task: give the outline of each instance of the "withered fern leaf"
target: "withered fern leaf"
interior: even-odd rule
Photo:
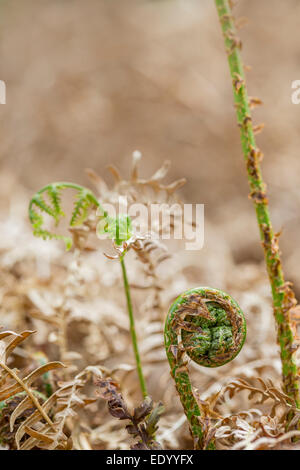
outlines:
[[[75,408],[82,407],[95,401],[80,395],[79,391],[85,384],[88,377],[88,372],[84,371],[79,374],[69,382],[60,384],[60,386],[48,399],[33,388],[34,382],[42,375],[52,370],[65,367],[60,361],[49,362],[39,367],[24,377],[15,368],[11,368],[7,363],[9,356],[19,344],[35,332],[27,330],[19,334],[12,331],[0,331],[0,439],[1,437],[1,415],[5,413],[7,407],[9,411],[9,425],[10,435],[14,436],[15,448],[22,450],[30,450],[34,448],[54,450],[55,449],[72,449],[72,442],[65,433],[65,424],[67,417],[72,416]]]

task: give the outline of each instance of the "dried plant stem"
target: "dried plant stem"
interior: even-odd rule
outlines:
[[[146,398],[148,395],[145,381],[143,373],[141,361],[138,346],[134,320],[132,304],[130,292],[130,287],[128,281],[126,269],[124,259],[125,258],[121,256],[120,261],[122,269],[123,278],[125,294],[126,296],[128,313],[129,317],[131,338],[135,357],[138,375],[141,389],[143,397]]]
[[[233,83],[233,90],[238,123],[241,134],[241,142],[248,173],[248,178],[251,192],[250,196],[254,203],[270,282],[272,291],[275,320],[277,324],[277,336],[281,353],[283,384],[285,392],[294,399],[298,407],[300,407],[299,388],[295,358],[297,347],[290,315],[290,310],[296,303],[294,294],[289,284],[285,282],[281,264],[278,242],[278,235],[273,232],[266,193],[266,186],[263,180],[260,165],[261,153],[256,146],[255,135],[255,129],[252,123],[249,100],[246,87],[244,69],[240,53],[241,42],[236,35],[236,30],[230,6],[228,0],[215,0],[227,51],[230,71]]]
[[[43,419],[48,423],[51,428],[55,430],[54,424],[45,412],[37,399],[34,394],[29,387],[28,388],[24,381],[19,378],[18,375],[3,362],[0,362],[0,366],[24,389],[28,396],[30,398],[34,405],[40,413]]]

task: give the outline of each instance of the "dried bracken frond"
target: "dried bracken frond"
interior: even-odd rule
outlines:
[[[275,386],[271,380],[267,381],[257,378],[258,386],[251,385],[246,381],[241,379],[237,379],[230,382],[217,393],[211,396],[205,401],[201,400],[197,392],[195,394],[201,413],[200,422],[206,425],[206,433],[209,437],[214,436],[220,448],[228,448],[234,450],[242,449],[247,450],[276,448],[279,445],[293,445],[293,437],[300,435],[297,425],[300,415],[292,399]],[[246,390],[248,401],[258,407],[227,416],[223,417],[218,410],[228,399],[231,400],[238,394]],[[268,405],[268,413],[264,415],[262,408],[266,411],[265,404]],[[289,418],[293,415],[293,419]]]
[[[229,397],[229,399],[233,398],[235,394],[245,390],[249,391],[248,397],[249,401],[255,399],[255,404],[264,404],[268,400],[272,400],[272,406],[270,414],[271,417],[275,416],[276,409],[279,405],[283,405],[288,409],[295,408],[295,404],[294,400],[287,395],[281,390],[275,387],[271,380],[265,381],[258,377],[257,380],[260,383],[261,387],[255,387],[248,384],[245,380],[239,379],[231,382],[224,387],[221,391],[217,399],[219,400],[222,396],[223,401],[227,392]]]
[[[164,202],[169,203],[178,202],[175,192],[180,189],[186,182],[185,178],[180,179],[169,184],[164,184],[161,182],[167,174],[170,167],[170,161],[165,161],[161,167],[148,179],[140,178],[138,167],[142,156],[139,151],[133,152],[130,178],[127,180],[121,176],[117,168],[111,165],[108,168],[114,179],[114,185],[110,190],[104,180],[92,170],[88,168],[87,173],[93,183],[96,187],[101,201],[112,203],[117,203],[120,196],[126,196],[129,205],[136,202],[147,205]]]
[[[215,432],[215,436],[219,443],[221,448],[229,448],[233,450],[264,450],[280,448],[283,444],[291,448],[298,449],[297,442],[293,443],[293,438],[300,436],[300,431],[296,430],[286,431],[285,424],[281,420],[262,415],[258,410],[251,410],[248,412],[241,412],[237,414],[221,420]]]
[[[15,438],[16,432],[21,423],[35,411],[35,406],[28,407],[22,412],[19,415],[14,421],[11,427],[10,420],[11,416],[17,408],[22,402],[26,396],[26,392],[21,392],[8,399],[4,400],[0,403],[0,443],[7,445],[9,449],[17,449]],[[39,392],[33,389],[33,393],[41,405],[47,400],[46,396]]]
[[[21,392],[25,392],[25,396],[15,409],[10,418],[10,432],[13,431],[15,420],[29,408],[35,407],[36,409],[35,413],[38,418],[38,420],[43,419],[52,430],[55,428],[54,425],[45,408],[40,402],[31,388],[32,383],[41,375],[51,370],[64,367],[62,363],[58,362],[51,362],[41,366],[22,379],[16,370],[10,368],[7,364],[7,360],[15,348],[34,332],[32,331],[25,331],[19,334],[9,331],[2,331],[0,334],[0,365],[1,369],[0,374],[0,402],[14,397]],[[3,341],[8,338],[11,341]],[[17,442],[17,446],[19,447],[19,442]]]
[[[80,250],[75,250],[72,255],[72,260],[67,267],[65,279],[62,283],[60,292],[56,295],[52,295],[46,298],[39,292],[32,290],[27,293],[27,297],[29,309],[29,313],[31,317],[42,321],[49,325],[56,336],[53,340],[59,347],[59,355],[62,362],[68,366],[68,375],[72,370],[72,360],[80,358],[80,354],[74,351],[70,351],[69,347],[67,330],[72,320],[72,302],[77,295],[83,281],[80,271],[81,261],[80,254]]]
[[[74,416],[76,410],[94,402],[96,399],[87,398],[79,392],[85,385],[91,373],[91,369],[88,368],[77,375],[73,379],[68,382],[61,382],[58,389],[43,405],[44,409],[48,411],[52,410],[53,416],[53,423],[50,427],[48,423],[41,422],[41,419],[36,412],[27,418],[20,426],[16,434],[16,442],[20,450],[29,450],[35,447],[48,450],[61,449],[67,450],[73,448],[72,440],[65,433],[65,429],[67,420]],[[20,442],[25,434],[30,436],[24,441]]]
[[[108,189],[107,185],[102,178],[96,174],[93,170],[87,170],[87,174],[98,190],[99,198],[103,203],[118,204],[122,198],[126,200],[126,210],[129,210],[131,205],[137,203],[141,204],[149,208],[154,204],[158,204],[165,209],[164,217],[156,219],[151,214],[151,231],[148,227],[149,220],[139,220],[138,234],[134,219],[132,220],[131,235],[127,236],[123,241],[119,242],[115,239],[113,242],[113,247],[116,254],[106,254],[107,258],[114,259],[119,258],[132,248],[137,254],[140,261],[145,265],[147,275],[155,278],[155,270],[159,263],[160,263],[169,257],[166,247],[158,240],[175,228],[178,224],[182,224],[182,204],[175,192],[185,184],[185,179],[181,179],[168,185],[163,184],[161,181],[166,176],[170,166],[170,161],[164,162],[161,168],[158,169],[153,176],[148,179],[139,178],[138,165],[141,158],[141,153],[137,151],[133,153],[132,160],[131,175],[128,180],[123,179],[117,169],[111,166],[109,168],[114,177],[115,183],[112,189]],[[189,225],[193,225],[192,221],[187,220],[183,222]],[[88,229],[84,226],[85,234]],[[143,224],[146,226],[143,231]]]
[[[35,448],[52,450],[57,449],[72,449],[72,441],[65,433],[67,420],[74,415],[74,410],[92,403],[96,400],[89,399],[80,393],[92,373],[100,376],[101,372],[96,368],[89,368],[78,374],[68,382],[60,383],[58,388],[49,398],[32,388],[32,384],[41,376],[53,370],[65,367],[61,362],[50,362],[40,366],[25,377],[21,377],[17,370],[10,368],[7,364],[7,360],[16,347],[32,334],[32,331],[25,331],[20,334],[9,331],[1,331],[0,336],[0,400],[1,404],[0,415],[0,437],[2,441],[21,450],[29,450]],[[9,424],[9,432],[7,428]]]
[[[139,235],[137,232],[134,217],[132,221],[132,235],[127,237],[123,242],[116,244],[115,248],[117,252],[116,258],[120,257],[131,248],[140,253],[139,259],[143,262],[153,266],[148,269],[153,269],[155,263],[161,262],[164,258],[152,260],[150,252],[157,249],[166,250],[162,244],[158,243],[158,239],[162,237],[171,230],[174,230],[177,225],[182,223],[181,202],[176,195],[176,191],[182,187],[187,180],[181,179],[165,186],[161,181],[166,176],[170,166],[170,161],[164,162],[161,168],[158,169],[153,176],[148,179],[139,178],[138,165],[141,158],[141,153],[137,151],[133,153],[132,160],[131,175],[128,181],[123,179],[117,169],[111,166],[109,168],[114,177],[115,183],[112,189],[108,189],[107,183],[92,170],[88,168],[87,173],[93,183],[97,188],[100,200],[104,203],[119,204],[122,199],[126,200],[126,210],[129,210],[132,204],[138,203],[149,208],[154,204],[159,204],[167,213],[165,217],[151,220],[151,231],[149,231],[148,224],[148,219],[139,221]],[[184,221],[191,226],[192,221]],[[145,230],[142,229],[144,223],[145,225]]]

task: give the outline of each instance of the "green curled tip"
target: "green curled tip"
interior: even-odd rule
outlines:
[[[241,309],[235,300],[229,295],[222,291],[208,287],[198,287],[185,292],[174,301],[170,308],[166,322],[165,335],[165,343],[168,350],[173,347],[179,347],[178,338],[179,333],[181,337],[181,347],[188,356],[198,364],[207,367],[219,367],[233,360],[239,353],[246,339],[246,323],[244,315]]]
[[[70,237],[51,232],[44,228],[44,214],[46,214],[54,219],[56,227],[60,221],[65,215],[61,206],[61,195],[62,191],[69,188],[77,192],[69,224],[71,228],[82,224],[88,218],[89,209],[93,207],[102,209],[102,207],[93,193],[89,189],[73,183],[65,182],[55,182],[49,184],[38,191],[32,198],[29,204],[29,219],[32,225],[34,235],[45,240],[50,239],[64,240],[66,250],[69,251],[72,246],[72,238]],[[103,209],[104,216],[106,214]]]

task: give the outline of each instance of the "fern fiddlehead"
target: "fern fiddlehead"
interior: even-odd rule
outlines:
[[[200,419],[201,415],[200,409],[193,393],[187,366],[187,356],[198,364],[207,367],[219,367],[234,359],[240,351],[246,338],[246,322],[242,311],[234,299],[222,291],[206,287],[198,287],[185,292],[174,301],[170,308],[166,319],[164,336],[166,351],[171,370],[171,374],[173,378],[189,423],[191,433],[194,439],[196,449],[214,448],[214,444],[210,442],[205,443]]]

